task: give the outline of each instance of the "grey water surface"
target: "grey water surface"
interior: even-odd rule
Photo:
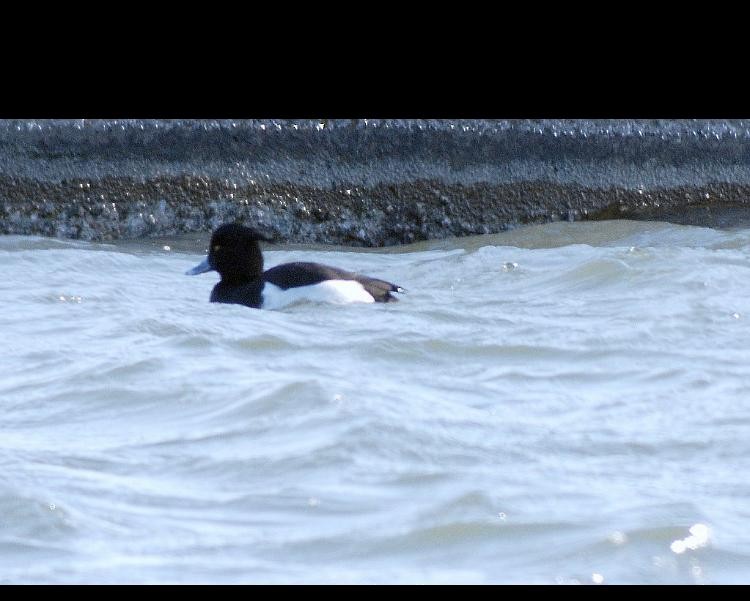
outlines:
[[[750,229],[717,230],[652,222],[604,221],[535,225],[497,234],[366,251],[327,247],[266,247],[266,267],[290,260],[319,261],[390,280],[409,290],[399,303],[346,305],[301,304],[276,312],[207,302],[217,274],[184,277],[183,272],[202,259],[206,237],[111,245],[23,236],[0,236],[2,364],[0,375],[0,583],[750,583]]]

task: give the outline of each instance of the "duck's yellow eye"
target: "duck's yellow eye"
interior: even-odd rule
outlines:
[[[212,246],[212,250],[215,252],[219,251],[221,249],[221,245],[217,245],[219,244]]]

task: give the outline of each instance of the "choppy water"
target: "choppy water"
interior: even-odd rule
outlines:
[[[750,581],[750,230],[721,231],[663,224],[622,222],[559,223],[498,234],[372,252],[293,248],[267,251],[267,267],[288,260],[317,260],[392,280],[410,290],[399,304],[338,306],[306,304],[275,312],[207,303],[216,276],[184,277],[206,246],[179,241],[111,246],[12,236],[0,237],[3,360],[0,391],[0,583],[737,583]]]

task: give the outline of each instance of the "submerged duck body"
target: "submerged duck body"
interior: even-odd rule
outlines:
[[[187,271],[186,275],[195,275],[213,270],[220,274],[222,280],[214,287],[210,298],[211,302],[240,304],[255,308],[279,308],[301,300],[338,303],[361,302],[393,302],[398,300],[392,293],[404,293],[403,288],[391,283],[334,267],[310,262],[296,262],[279,265],[264,272],[259,241],[271,241],[251,228],[237,224],[225,224],[214,231],[210,243],[208,257],[202,263]]]

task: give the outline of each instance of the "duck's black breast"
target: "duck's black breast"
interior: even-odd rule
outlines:
[[[309,262],[293,262],[279,265],[264,272],[263,279],[268,282],[285,290],[302,286],[310,286],[329,280],[350,280],[357,281],[373,297],[376,302],[392,302],[398,300],[389,293],[401,291],[401,288],[391,283],[326,265]]]
[[[257,279],[250,282],[240,284],[221,281],[214,287],[210,298],[210,302],[240,304],[255,308],[260,308],[262,304],[262,292],[264,283],[261,279]]]

